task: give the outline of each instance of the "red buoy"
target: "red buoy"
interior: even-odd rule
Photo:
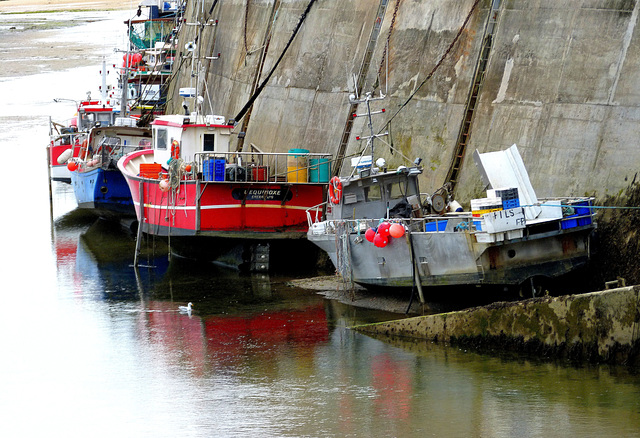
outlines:
[[[372,228],[370,228],[366,230],[365,235],[366,240],[370,242],[373,242],[376,234],[376,229]]]
[[[378,230],[377,233],[382,235],[385,237],[389,235],[389,231],[391,224],[387,222],[383,222],[378,226]]]
[[[375,235],[373,242],[376,247],[383,248],[388,245],[388,237],[384,236],[379,233]]]
[[[390,236],[396,238],[402,237],[405,233],[405,230],[403,225],[398,223],[395,223],[390,226],[389,231]]]

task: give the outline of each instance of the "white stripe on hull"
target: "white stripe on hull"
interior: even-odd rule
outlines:
[[[203,210],[224,209],[241,208],[263,208],[278,209],[301,210],[306,210],[310,207],[302,206],[290,206],[254,204],[248,204],[244,205],[236,204],[230,204],[226,205],[219,205],[201,206],[200,209]],[[163,209],[170,208],[174,210],[181,210],[183,211],[196,210],[196,206],[171,206],[145,203],[143,207],[154,209]],[[140,206],[139,202],[133,202],[136,206]]]

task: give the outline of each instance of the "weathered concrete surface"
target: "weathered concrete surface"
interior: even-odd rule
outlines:
[[[636,363],[639,357],[640,321],[639,285],[606,291],[559,297],[545,297],[512,303],[503,302],[462,311],[411,318],[375,324],[353,327],[357,331],[388,336],[409,337],[449,343],[503,348],[577,360],[619,363]]]
[[[640,2],[633,0],[560,0],[554,1],[502,0],[492,49],[473,122],[468,152],[498,150],[517,142],[539,196],[551,196],[616,193],[627,186],[639,167],[640,107],[640,33],[637,25]],[[349,109],[348,95],[353,89],[353,75],[359,72],[380,0],[317,0],[290,49],[254,106],[246,136],[246,144],[254,143],[267,151],[282,151],[301,146],[315,152],[336,152]],[[192,71],[205,71],[210,101],[206,98],[204,108],[229,117],[235,116],[250,96],[269,25],[273,23],[262,76],[270,69],[286,44],[309,0],[219,1],[211,16],[219,25],[205,27],[195,53],[201,57],[221,53],[221,59],[195,64],[182,48],[196,37],[196,26],[183,26],[176,66],[182,65],[170,104],[179,111],[182,99],[177,96],[177,87],[193,86]],[[453,153],[489,13],[490,0],[481,0],[461,37],[444,63],[392,122],[393,145],[411,160],[420,155],[424,160],[423,191],[432,192],[444,183]],[[388,98],[381,105],[388,109],[385,117],[378,117],[376,128],[381,127],[418,87],[453,40],[475,0],[417,2],[404,0],[400,2],[389,48]],[[364,90],[373,90],[397,0],[389,1],[367,75]],[[466,155],[457,191],[461,203],[482,195],[482,187],[472,159]],[[213,1],[189,2],[189,22],[207,16]],[[353,138],[365,131],[364,119],[356,119],[347,152],[352,154],[363,146]],[[387,146],[377,148],[392,166],[404,163],[400,153],[391,155]]]

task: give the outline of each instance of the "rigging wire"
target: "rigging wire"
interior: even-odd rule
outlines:
[[[475,0],[475,1],[463,23],[455,37],[439,60],[430,72],[420,84],[407,99],[388,120],[380,131],[381,133],[400,112],[413,98],[424,84],[432,77],[442,64],[452,50],[455,44],[456,44],[467,25],[473,13],[480,1],[481,0]]]
[[[312,6],[316,0],[311,0],[300,18],[290,38],[279,57],[266,77],[245,105],[235,117],[234,120],[237,122],[242,119],[248,110],[253,104],[266,85],[284,56],[288,50],[299,30],[306,18]]]

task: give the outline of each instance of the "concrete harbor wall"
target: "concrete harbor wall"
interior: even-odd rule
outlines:
[[[625,364],[640,364],[640,285],[585,294],[556,297],[542,297],[519,302],[501,302],[462,311],[409,318],[393,321],[354,327],[357,331],[376,335],[406,337],[453,344],[525,352],[551,358],[559,357],[579,361],[602,362]]]
[[[522,0],[481,0],[453,48],[430,80],[421,85],[458,33],[476,0],[418,2],[403,0],[318,0],[314,4],[285,56],[254,105],[247,126],[240,123],[235,131],[246,130],[245,144],[253,143],[266,151],[286,152],[290,148],[305,148],[315,152],[336,152],[351,108],[347,96],[354,91],[354,74],[364,77],[363,91],[373,91],[380,71],[382,88],[387,87],[387,98],[375,108],[386,107],[387,113],[375,121],[377,130],[415,93],[393,120],[389,140],[397,151],[381,145],[375,154],[384,156],[392,167],[403,163],[402,156],[423,158],[422,190],[432,193],[446,181],[477,69],[486,37],[485,28],[496,19],[475,109],[470,117],[471,129],[457,187],[458,200],[465,205],[471,197],[482,196],[482,186],[470,153],[502,149],[517,143],[538,196],[554,196],[617,193],[630,183],[640,164],[640,104],[640,35],[637,25],[640,2],[629,0],[558,0],[554,2]],[[305,0],[218,1],[190,2],[187,23],[204,22],[203,17],[218,21],[216,26],[204,26],[199,38],[197,25],[183,25],[175,66],[181,66],[170,102],[173,110],[181,110],[177,88],[196,85],[194,75],[199,70],[206,78],[205,110],[233,118],[280,56],[309,1]],[[367,132],[362,118],[355,119],[346,154],[358,152],[363,145],[354,138]],[[190,40],[198,43],[194,53],[183,49]],[[371,48],[370,62],[362,64]],[[205,59],[220,53],[219,60]],[[382,58],[389,40],[388,55]]]

